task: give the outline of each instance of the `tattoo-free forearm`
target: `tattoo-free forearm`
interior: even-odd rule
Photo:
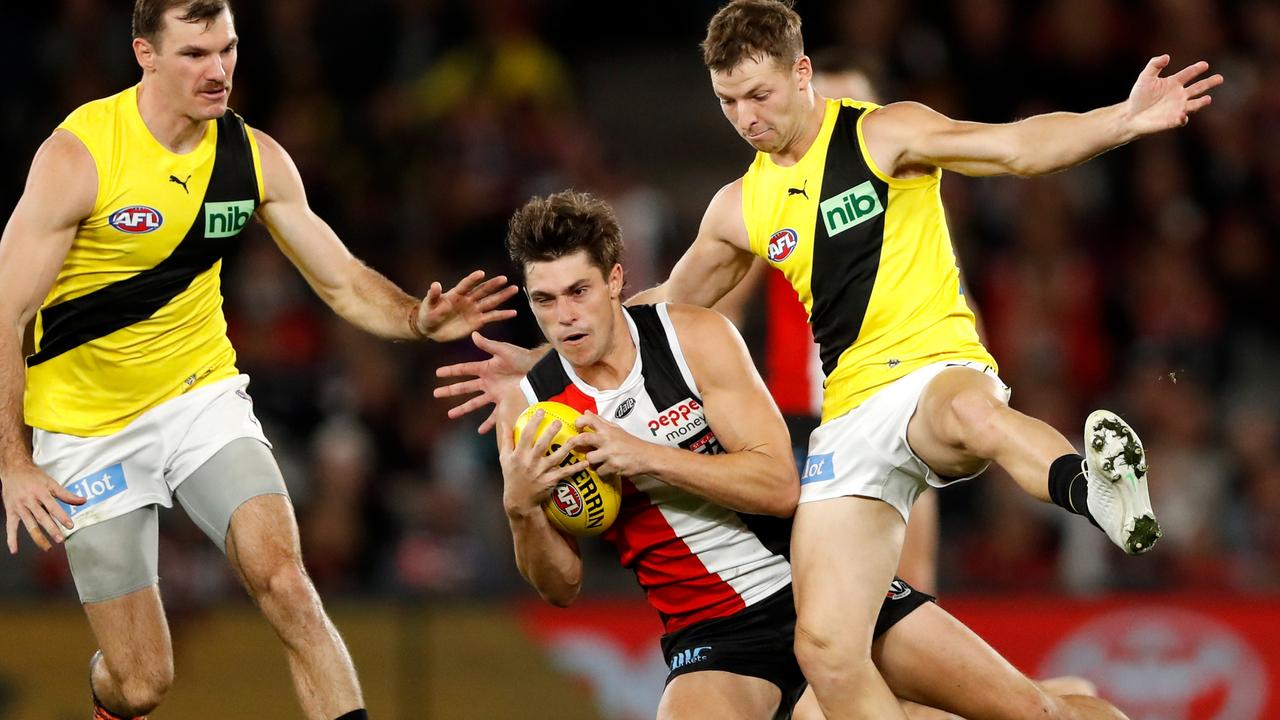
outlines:
[[[0,333],[0,478],[12,468],[24,467],[32,464],[32,455],[24,419],[23,402],[25,383],[25,368],[21,348],[22,332],[13,333],[11,328]]]
[[[508,514],[508,519],[511,529],[517,566],[521,574],[545,601],[561,607],[566,607],[576,599],[582,581],[582,563],[573,542],[554,529],[540,507],[528,513]]]
[[[1052,173],[1072,167],[1103,153],[1131,141],[1136,137],[1127,124],[1124,103],[1082,113],[1058,112],[1034,116],[1006,126],[1015,138],[1014,151],[1008,162],[1010,171],[1019,176],[1032,176]]]
[[[661,481],[733,510],[747,513],[788,517],[792,515],[798,502],[799,487],[793,460],[789,457],[776,457],[760,449],[750,449],[715,455],[706,455],[681,449],[654,445],[646,472]]]
[[[351,280],[328,295],[322,294],[322,299],[341,317],[357,327],[381,338],[393,340],[419,340],[424,338],[416,329],[417,309],[420,301],[404,292],[387,278],[356,259],[352,258]]]

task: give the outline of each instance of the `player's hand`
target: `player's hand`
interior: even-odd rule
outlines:
[[[1209,105],[1213,99],[1206,92],[1222,84],[1224,78],[1220,73],[1203,79],[1195,80],[1208,70],[1208,63],[1203,61],[1195,63],[1170,76],[1161,78],[1160,74],[1170,63],[1170,55],[1162,55],[1151,59],[1139,76],[1129,95],[1126,109],[1132,129],[1138,136],[1186,125],[1191,114]]]
[[[541,507],[549,498],[553,489],[560,480],[571,476],[587,468],[587,462],[569,459],[570,448],[567,443],[547,456],[547,450],[562,425],[559,420],[553,420],[541,433],[523,432],[519,444],[515,444],[512,428],[505,422],[499,423],[498,440],[504,484],[503,504],[508,516],[515,518],[541,512]],[[537,410],[526,425],[527,429],[537,428],[545,417],[543,410]]]
[[[516,317],[516,311],[495,309],[519,291],[517,286],[508,284],[505,276],[484,280],[485,272],[478,270],[468,275],[453,288],[445,292],[439,282],[433,282],[426,296],[419,305],[416,317],[416,328],[423,337],[439,342],[449,341],[463,337],[487,324]]]
[[[654,444],[646,442],[614,424],[608,422],[593,412],[588,411],[577,419],[575,426],[579,434],[568,441],[565,445],[580,453],[585,453],[588,463],[602,476],[616,475],[627,477],[650,472],[649,462],[655,450]]]
[[[82,505],[86,499],[70,492],[38,468],[32,465],[7,472],[2,479],[2,495],[6,518],[6,528],[8,548],[11,554],[17,554],[19,527],[24,526],[32,540],[42,551],[50,549],[53,543],[63,543],[64,536],[58,524],[69,530],[74,527],[71,518],[58,502],[60,500],[71,505]]]
[[[544,349],[527,349],[508,343],[491,340],[474,331],[471,337],[477,348],[490,354],[487,360],[459,363],[438,368],[436,374],[439,378],[462,377],[471,379],[435,388],[432,395],[437,398],[453,398],[471,395],[475,395],[448,410],[449,419],[457,419],[488,405],[495,405],[503,393],[518,385],[521,379],[529,372],[544,353]],[[495,426],[496,413],[494,409],[480,425],[478,432],[484,434]]]

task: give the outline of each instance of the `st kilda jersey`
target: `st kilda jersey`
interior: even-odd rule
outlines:
[[[601,537],[615,546],[623,566],[633,570],[651,605],[660,615],[668,633],[702,620],[729,616],[770,596],[790,583],[790,566],[787,558],[791,520],[739,513],[644,475],[621,479],[622,503],[617,521]],[[582,412],[591,411],[648,442],[708,454],[724,453],[706,419],[697,386],[688,366],[665,304],[624,307],[632,339],[638,348],[636,361],[625,381],[616,389],[601,390],[586,384],[557,352],[549,352],[520,383],[529,403],[549,400],[564,403]]]

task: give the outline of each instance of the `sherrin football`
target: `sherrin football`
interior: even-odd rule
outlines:
[[[620,492],[615,479],[602,480],[595,470],[589,467],[573,476],[559,481],[544,506],[544,511],[553,524],[571,534],[579,536],[595,536],[607,530],[617,518],[621,501]],[[541,409],[544,413],[543,421],[535,431],[537,437],[554,420],[561,421],[561,427],[548,447],[547,454],[552,454],[571,438],[578,434],[574,423],[582,414],[568,405],[552,401],[543,401],[532,405],[522,412],[514,426],[515,443],[519,443],[523,432],[535,412]],[[563,462],[569,464],[584,458],[582,454],[573,451]]]

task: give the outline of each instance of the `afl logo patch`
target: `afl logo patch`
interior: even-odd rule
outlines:
[[[130,206],[118,210],[112,213],[109,218],[110,225],[120,231],[129,234],[142,234],[149,233],[161,227],[163,223],[163,218],[160,212],[148,206]]]
[[[554,489],[551,498],[558,510],[566,516],[571,518],[579,516],[583,509],[582,497],[578,489],[570,481],[561,480]]]
[[[614,414],[616,419],[622,419],[628,416],[632,411],[636,404],[634,398],[626,398],[616,410]]]
[[[792,254],[798,244],[798,235],[793,229],[787,228],[775,232],[770,238],[767,250],[768,261],[775,263],[780,263]]]

